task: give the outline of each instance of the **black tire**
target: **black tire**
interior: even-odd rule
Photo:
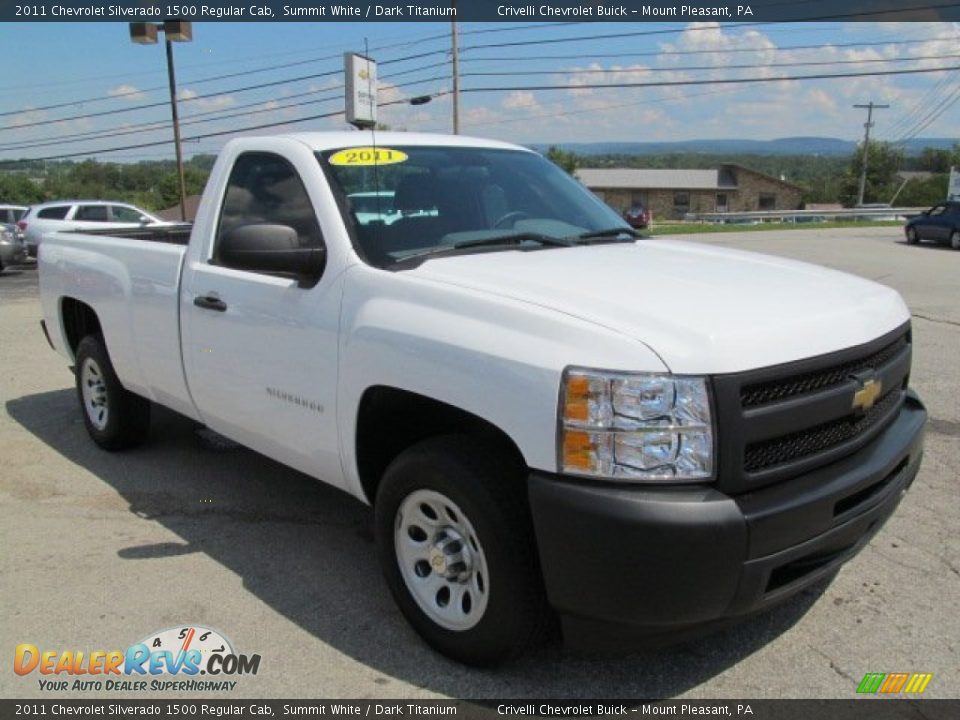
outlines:
[[[960,231],[954,230],[950,237],[950,244],[952,248],[956,250],[960,250]]]
[[[915,244],[919,243],[920,239],[919,235],[914,227],[909,227],[906,234],[907,244]]]
[[[425,440],[400,454],[386,469],[378,490],[375,505],[375,521],[378,556],[390,590],[404,616],[430,646],[450,658],[471,666],[491,666],[518,655],[543,641],[554,619],[545,597],[526,492],[525,469],[506,449],[472,436],[447,436]],[[400,562],[395,545],[395,528],[400,527],[399,507],[413,492],[426,490],[439,493],[453,501],[475,531],[488,574],[486,603],[477,623],[468,629],[456,630],[443,627],[425,613],[412,594],[400,570]]]
[[[103,337],[98,334],[85,336],[77,346],[75,375],[77,394],[87,431],[98,446],[109,451],[128,449],[142,443],[149,433],[150,419],[150,401],[126,390],[117,377],[109,357]],[[95,410],[89,407],[84,394],[83,382],[87,382],[88,392],[96,392],[102,401],[98,408],[101,412],[95,416]],[[91,380],[91,374],[100,380]],[[97,390],[90,390],[96,386]]]

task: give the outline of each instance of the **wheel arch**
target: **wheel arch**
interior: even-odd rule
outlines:
[[[378,385],[367,388],[361,397],[357,415],[354,443],[357,472],[366,501],[373,504],[382,475],[391,461],[406,449],[423,440],[443,435],[466,434],[482,436],[522,466],[526,466],[522,453],[517,445],[505,431],[489,421],[465,410],[424,395],[390,386]]]
[[[67,351],[75,362],[77,348],[83,337],[93,334],[102,334],[102,327],[99,317],[94,309],[89,304],[69,296],[60,297],[59,310],[60,320]]]

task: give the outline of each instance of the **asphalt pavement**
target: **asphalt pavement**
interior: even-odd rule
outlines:
[[[134,451],[110,455],[97,449],[85,434],[66,363],[49,349],[38,327],[40,316],[35,266],[4,270],[0,283],[0,697],[143,697],[128,691],[71,692],[40,690],[37,674],[17,677],[9,663],[19,642],[57,650],[120,650],[160,629],[195,623],[220,630],[239,652],[262,656],[258,674],[237,678],[237,689],[220,697],[419,698],[445,696],[472,698],[774,698],[783,697],[852,698],[865,672],[933,672],[927,697],[960,697],[960,556],[958,472],[960,461],[960,253],[942,247],[905,245],[897,227],[687,236],[683,239],[767,252],[825,264],[891,285],[903,294],[913,313],[915,348],[912,383],[929,406],[930,420],[923,468],[897,512],[867,548],[826,585],[811,589],[778,609],[704,639],[661,650],[602,656],[574,653],[555,643],[496,670],[475,671],[448,661],[429,650],[407,626],[389,596],[375,562],[370,511],[356,500],[243,448],[209,441],[191,421],[158,410],[149,443]],[[147,693],[151,696],[198,697],[191,692]]]

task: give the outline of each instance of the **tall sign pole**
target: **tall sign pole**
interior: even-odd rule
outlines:
[[[453,134],[459,134],[460,128],[459,106],[460,94],[458,27],[456,19],[456,0],[451,0],[451,6],[454,11],[451,27],[452,57],[452,112]]]
[[[868,105],[854,104],[853,108],[862,108],[868,110],[867,120],[865,124],[865,134],[863,148],[863,157],[861,173],[859,184],[857,204],[858,207],[863,205],[864,200],[868,159],[870,132],[872,125],[872,113],[874,109],[885,109],[891,107],[888,105],[879,105],[875,104],[871,101]]]

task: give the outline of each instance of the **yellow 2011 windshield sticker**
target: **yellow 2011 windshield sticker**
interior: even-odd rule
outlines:
[[[331,165],[342,166],[360,166],[387,165],[405,162],[408,158],[407,154],[396,149],[380,147],[358,147],[340,150],[329,157],[328,161]]]

